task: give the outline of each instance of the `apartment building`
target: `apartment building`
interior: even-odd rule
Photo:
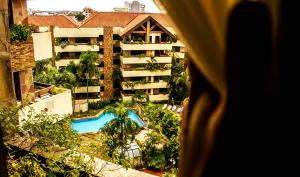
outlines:
[[[67,66],[72,61],[79,64],[79,57],[81,53],[89,50],[97,52],[99,57],[104,62],[98,65],[99,69],[102,73],[100,77],[93,80],[94,85],[89,87],[89,96],[91,101],[95,101],[109,99],[120,94],[124,100],[131,100],[132,96],[145,95],[152,101],[161,101],[168,100],[169,96],[167,92],[167,80],[171,75],[172,56],[176,57],[178,61],[183,60],[185,55],[184,46],[181,42],[177,40],[173,30],[167,21],[164,14],[138,13],[110,12],[94,12],[89,18],[80,25],[68,17],[63,15],[55,16],[30,16],[28,19],[30,25],[37,26],[40,31],[51,30],[50,27],[53,26],[53,33],[55,44],[54,50],[57,56],[55,64],[58,68]],[[83,86],[76,89],[76,103],[80,104],[86,100],[87,87]],[[113,72],[120,68],[122,75],[121,89],[118,89],[114,83],[112,76]]]

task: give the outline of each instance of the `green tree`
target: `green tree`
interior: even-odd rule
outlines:
[[[83,160],[84,158],[78,151],[80,144],[79,135],[70,127],[71,119],[68,117],[64,117],[56,115],[48,115],[45,111],[37,114],[32,109],[29,113],[26,120],[21,120],[21,124],[12,123],[18,121],[18,116],[21,111],[22,113],[22,106],[14,108],[0,108],[0,117],[1,129],[6,143],[5,145],[8,152],[8,156],[7,160],[8,164],[9,176],[53,176],[56,174],[61,174],[64,176],[78,176],[80,171],[85,171],[90,173],[92,169],[93,163],[87,162]],[[13,144],[15,147],[19,147],[21,149],[12,149],[9,144]],[[40,155],[47,158],[47,161],[42,160]]]
[[[174,56],[172,59],[172,66],[171,70],[172,74],[168,82],[170,95],[170,99],[180,103],[187,97],[188,97],[190,81],[189,80],[188,70],[185,70],[185,68],[183,64],[179,63],[176,62],[176,58]]]
[[[96,63],[99,63],[100,65],[100,60],[97,53],[96,52],[89,51],[82,53],[80,56],[79,70],[81,74],[81,78],[82,76],[85,80],[86,78],[87,96],[87,101],[89,104],[89,93],[88,88],[89,84],[88,83],[91,79],[91,78],[95,77],[99,77],[100,73],[98,68],[96,65]]]
[[[173,76],[173,81],[176,85],[181,86],[183,86],[185,91],[187,92],[185,93],[184,98],[185,98],[189,96],[190,83],[189,70],[190,69],[186,68],[185,71],[181,72],[180,74],[175,76],[174,78]]]
[[[35,62],[34,75],[38,75],[45,71],[46,70],[48,65],[49,65],[51,60],[49,59],[42,59],[44,60],[39,60]]]
[[[125,157],[124,153],[127,145],[134,140],[135,136],[135,135],[140,129],[140,127],[137,122],[128,117],[129,113],[133,109],[127,106],[125,102],[121,103],[117,103],[116,106],[117,107],[109,106],[105,109],[105,112],[107,112],[115,114],[116,118],[115,118],[105,125],[106,126],[100,130],[111,137],[110,145],[114,148],[113,151],[115,152],[119,147],[121,150],[121,159],[124,159]]]
[[[34,76],[34,80],[38,82],[54,85],[56,85],[57,78],[59,74],[59,72],[56,68],[49,66],[47,67],[46,67],[43,69],[45,70],[40,73],[36,73]]]
[[[83,21],[84,20],[86,16],[81,12],[79,13],[74,17],[79,21]]]
[[[147,134],[147,138],[145,142],[142,144],[140,144],[142,148],[141,147],[142,154],[142,158],[145,163],[147,167],[149,167],[153,169],[157,169],[162,170],[165,168],[166,164],[166,160],[163,149],[163,144],[165,143],[165,139],[164,136],[156,132],[152,132]]]

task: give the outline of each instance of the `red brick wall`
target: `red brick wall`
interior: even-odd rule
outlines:
[[[113,82],[112,78],[113,68],[113,28],[111,27],[104,27],[104,39],[103,43],[104,53],[103,57],[104,67],[103,71],[104,77],[104,90],[103,99],[105,100],[109,99],[113,97]]]

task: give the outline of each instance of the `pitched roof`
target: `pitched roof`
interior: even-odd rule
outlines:
[[[83,28],[94,28],[106,26],[119,27],[124,27],[133,19],[138,15],[135,13],[131,13],[113,12],[98,12],[96,13],[95,13],[83,23],[80,27]]]
[[[153,22],[166,33],[174,39],[176,39],[176,36],[173,34],[162,25],[159,21],[153,18],[152,14],[143,14],[138,16],[129,23],[121,33],[120,36],[123,36],[129,33],[137,28],[143,24],[147,21],[151,20]]]
[[[51,25],[63,28],[94,28],[106,26],[119,27],[123,27],[123,28],[130,24],[133,21],[138,21],[138,19],[151,15],[152,18],[159,22],[162,26],[166,27],[170,27],[170,24],[168,22],[165,14],[149,13],[141,13],[119,12],[94,12],[89,18],[82,23],[78,23],[70,17],[64,15],[44,16],[29,16],[28,19],[28,24],[30,25],[41,26],[51,26]]]
[[[51,16],[28,16],[28,24],[31,25],[47,27],[51,26],[55,26],[63,28],[77,28],[78,26],[78,24],[71,18],[67,16],[63,15],[55,15]]]
[[[83,28],[94,28],[106,26],[119,27],[125,27],[132,21],[137,18],[142,18],[146,15],[151,15],[154,19],[158,21],[164,26],[170,26],[167,21],[166,16],[165,14],[145,13],[138,13],[120,12],[96,12],[88,18],[80,27]]]
[[[127,24],[125,29],[122,31],[120,35],[122,36],[123,35],[133,30],[144,23],[150,16],[149,14],[143,14],[139,15],[135,18],[128,24]]]

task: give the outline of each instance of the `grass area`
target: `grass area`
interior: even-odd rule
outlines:
[[[105,150],[103,143],[102,145],[102,140],[105,138],[103,134],[99,133],[84,133],[86,134],[81,134],[80,139],[81,142],[80,151],[83,153],[97,157],[107,161],[108,161],[112,160],[106,155],[106,148]]]
[[[72,118],[78,118],[91,117],[95,116],[102,111],[103,111],[103,109],[93,110],[94,109],[90,109],[86,112],[80,113],[74,113],[72,116]]]

